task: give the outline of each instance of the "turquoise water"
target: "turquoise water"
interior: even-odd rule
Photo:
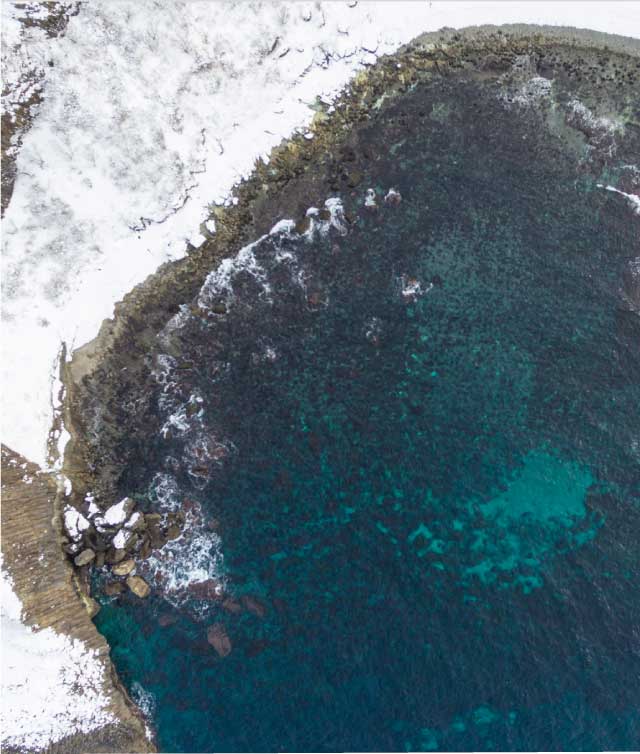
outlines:
[[[128,598],[105,603],[97,619],[125,683],[153,695],[153,722],[163,751],[243,751],[633,749],[640,743],[639,559],[636,534],[640,529],[640,319],[622,303],[620,288],[624,267],[638,251],[638,224],[623,201],[598,189],[576,154],[529,112],[508,111],[480,84],[466,83],[418,88],[377,120],[354,132],[351,145],[362,181],[282,210],[285,218],[332,195],[341,198],[349,222],[302,239],[297,233],[276,233],[255,244],[250,269],[238,270],[228,287],[211,288],[200,303],[226,302],[227,313],[208,317],[196,311],[163,336],[162,348],[176,360],[174,401],[201,396],[203,411],[187,428],[153,440],[128,492],[157,501],[152,474],[170,475],[182,498],[196,501],[218,524],[223,564],[219,573],[233,599],[251,596],[255,606],[235,611],[193,598],[167,600],[158,589],[145,603]],[[207,626],[223,622],[234,648],[222,659],[207,642]],[[376,210],[364,206],[368,187],[376,192]],[[392,186],[402,195],[401,203],[383,200]]]

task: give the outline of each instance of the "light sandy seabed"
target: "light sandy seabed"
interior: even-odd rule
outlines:
[[[640,4],[633,2],[501,2],[249,3],[122,1],[86,1],[70,19],[65,36],[48,38],[41,29],[19,25],[13,2],[2,2],[3,83],[13,83],[28,69],[44,72],[44,96],[18,155],[14,193],[2,224],[3,324],[2,390],[3,442],[45,468],[48,464],[46,445],[56,401],[56,367],[62,342],[76,348],[95,336],[103,319],[112,315],[113,304],[163,262],[185,255],[187,241],[196,246],[215,228],[205,224],[208,202],[224,201],[234,183],[250,172],[255,160],[297,129],[307,130],[320,97],[326,107],[357,71],[422,32],[477,24],[534,23],[582,27],[629,36],[640,36]],[[31,745],[45,736],[56,741],[79,727],[76,719],[55,706],[73,671],[75,653],[62,647],[67,637],[33,632],[20,624],[20,606],[3,580],[3,632],[6,662],[21,672],[13,692],[2,695],[8,722],[3,736]],[[46,669],[37,679],[45,726],[49,708],[56,724],[40,731],[25,729],[23,704],[34,683],[33,662]],[[87,718],[99,726],[103,702],[97,697]]]

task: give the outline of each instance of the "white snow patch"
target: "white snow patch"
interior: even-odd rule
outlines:
[[[134,512],[125,525],[126,528],[134,528],[137,524],[142,518],[142,514],[139,512]]]
[[[109,507],[105,512],[103,518],[103,524],[107,526],[117,526],[123,524],[128,517],[131,506],[131,502],[130,498],[125,498],[119,502]]]
[[[90,522],[77,510],[71,506],[66,506],[64,510],[64,525],[67,532],[73,541],[77,541],[81,538],[82,532],[89,528]]]
[[[369,188],[366,192],[364,206],[370,209],[374,209],[377,208],[376,193],[373,188]]]
[[[131,538],[133,536],[132,532],[124,529],[120,529],[115,536],[112,541],[113,547],[117,549],[125,549],[128,542]]]

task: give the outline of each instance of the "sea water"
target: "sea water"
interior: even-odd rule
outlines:
[[[165,580],[148,600],[105,600],[97,620],[123,681],[147,705],[162,751],[300,751],[637,749],[640,742],[640,602],[638,598],[640,510],[640,320],[624,298],[623,277],[638,249],[638,220],[625,200],[597,186],[628,169],[628,159],[610,160],[603,179],[582,136],[559,130],[562,115],[528,95],[508,103],[483,81],[457,81],[416,88],[354,134],[344,174],[313,207],[285,208],[273,231],[212,272],[198,296],[160,332],[156,360],[164,433],[151,439],[138,493],[151,505],[196,506],[203,521],[196,549],[186,534],[165,557]],[[231,603],[199,599],[186,589],[190,578],[217,578]],[[222,658],[207,641],[207,626],[222,622],[233,646]]]

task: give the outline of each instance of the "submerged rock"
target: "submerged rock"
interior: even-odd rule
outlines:
[[[200,582],[190,583],[187,588],[189,593],[197,599],[210,600],[219,599],[222,588],[219,582],[213,579],[208,579]]]
[[[125,585],[120,581],[113,581],[105,584],[103,588],[104,593],[108,596],[115,596],[122,593],[125,589]]]
[[[220,657],[225,657],[229,655],[232,650],[232,643],[223,624],[217,623],[209,627],[207,631],[207,641],[216,651]]]
[[[242,603],[248,611],[261,618],[263,618],[266,614],[266,608],[264,604],[256,598],[249,595],[243,595],[241,599]]]
[[[228,612],[233,614],[237,614],[241,613],[243,609],[241,604],[237,601],[232,598],[226,598],[222,603],[222,608]]]

